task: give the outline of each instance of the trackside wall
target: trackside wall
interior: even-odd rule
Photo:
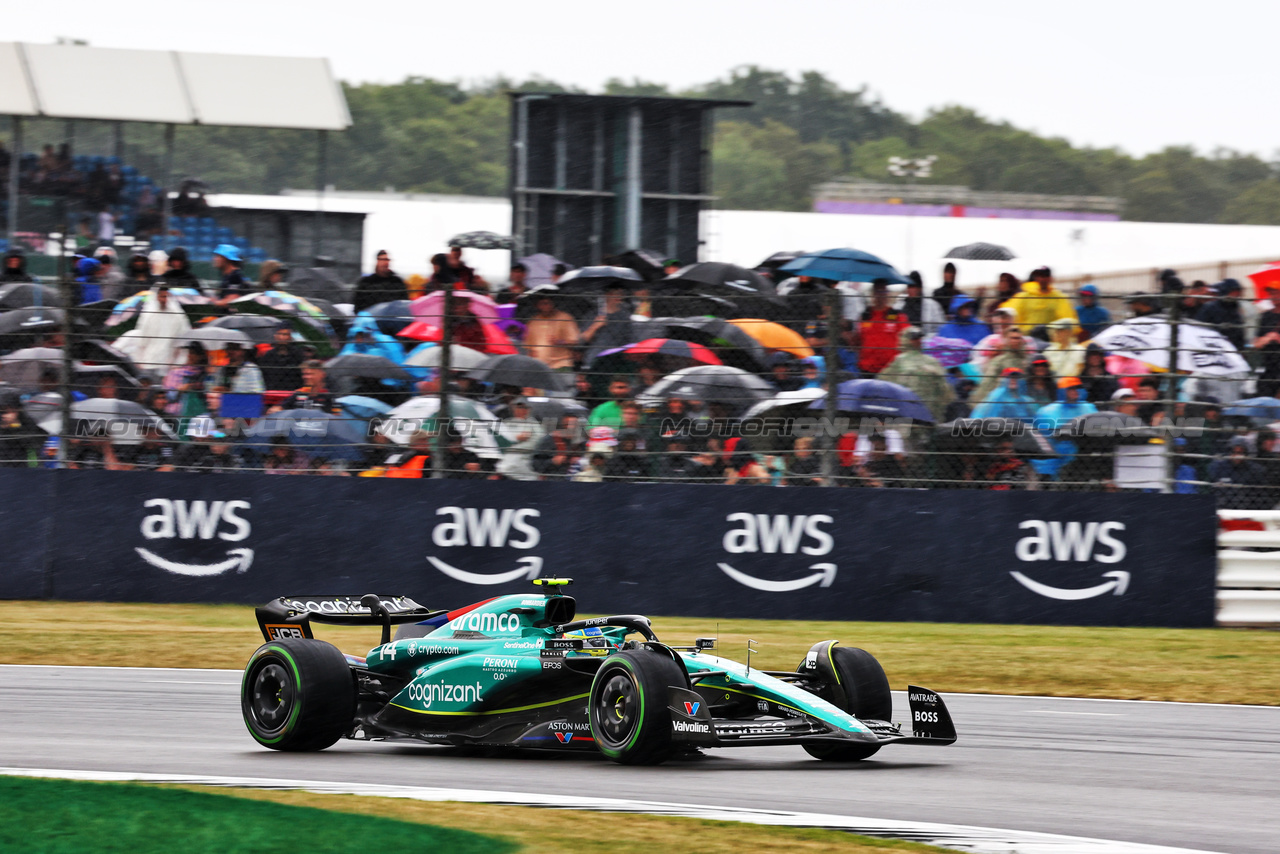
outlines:
[[[1186,627],[1214,625],[1216,516],[1210,496],[1030,492],[785,489],[654,484],[574,484],[467,481],[399,481],[239,474],[234,477],[172,473],[9,470],[0,473],[0,524],[5,545],[0,564],[0,597],[109,601],[261,603],[284,594],[366,593],[405,594],[429,606],[452,606],[522,589],[536,574],[570,576],[583,610],[704,617],[871,620]]]

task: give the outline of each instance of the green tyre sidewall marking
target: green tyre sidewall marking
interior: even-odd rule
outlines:
[[[252,736],[262,744],[273,744],[278,742],[289,734],[300,712],[301,706],[301,680],[296,663],[287,650],[278,646],[270,645],[259,649],[246,669],[242,684],[242,692],[247,688],[248,678],[256,663],[269,653],[275,653],[284,659],[288,664],[293,675],[295,691],[295,700],[289,719],[283,726],[278,736],[270,739],[262,738],[253,727],[249,728]]]

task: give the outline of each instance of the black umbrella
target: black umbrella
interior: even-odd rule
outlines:
[[[665,276],[664,267],[665,256],[655,250],[641,248],[627,251],[613,256],[608,256],[603,259],[605,264],[629,268],[634,270],[646,280],[651,282],[659,280]]]
[[[316,410],[282,410],[266,416],[246,430],[247,444],[259,446],[259,450],[265,452],[264,440],[283,438],[291,445],[317,457],[357,460],[363,455],[362,445],[369,443],[367,422],[359,418]]]
[[[514,241],[512,237],[500,235],[489,231],[473,231],[453,236],[448,242],[449,247],[471,248],[483,250],[500,249],[510,250],[514,248]]]
[[[536,312],[537,302],[543,297],[550,297],[556,309],[568,313],[581,323],[594,319],[600,312],[600,298],[583,294],[569,294],[561,291],[557,284],[539,285],[517,297],[515,319],[527,323]]]
[[[13,282],[0,286],[0,311],[6,311],[14,309],[37,306],[52,307],[60,307],[64,305],[64,300],[58,291],[54,288],[33,283]]]
[[[787,251],[781,251],[774,253],[757,265],[756,270],[766,270],[774,274],[780,267],[806,254],[802,251],[791,252]]]
[[[31,390],[38,388],[41,374],[46,370],[52,370],[63,376],[63,352],[58,349],[46,347],[33,347],[17,350],[0,358],[0,381],[18,389]]]
[[[567,398],[529,398],[530,416],[541,421],[553,420],[557,422],[568,414],[584,419],[589,415],[588,409],[581,403],[575,400]]]
[[[115,365],[87,365],[83,363],[76,363],[73,367],[73,375],[70,383],[72,390],[88,394],[97,393],[103,378],[114,379],[120,395],[127,399],[133,399],[141,385],[138,379],[122,367]]]
[[[641,405],[652,406],[667,398],[674,397],[729,404],[741,409],[745,409],[760,401],[774,397],[777,391],[773,386],[759,377],[744,370],[723,365],[707,365],[683,369],[664,377],[640,394],[637,398]]]
[[[521,355],[507,354],[492,356],[467,372],[467,376],[481,382],[523,388],[558,389],[560,385],[554,372],[544,363],[534,358]]]
[[[255,344],[267,344],[272,343],[275,331],[281,326],[282,320],[277,317],[247,314],[238,314],[218,318],[208,323],[207,327],[230,329],[241,331]]]
[[[333,327],[336,335],[340,339],[345,339],[352,318],[340,310],[330,300],[318,297],[308,297],[310,302],[324,313]]]
[[[344,354],[331,359],[324,364],[327,378],[335,382],[345,379],[389,379],[411,382],[414,377],[399,365],[385,357],[369,354]]]
[[[988,261],[1006,261],[1017,257],[1012,251],[1005,247],[994,244],[982,242],[978,242],[952,248],[944,257],[965,260]]]
[[[737,265],[720,262],[703,262],[689,265],[662,279],[664,283],[684,286],[693,285],[727,286],[731,289],[727,293],[739,292],[740,293],[771,294],[775,292],[773,284],[754,270],[749,270]],[[722,294],[717,290],[716,295]]]
[[[362,313],[367,313],[376,320],[379,331],[391,336],[395,336],[415,320],[410,309],[410,300],[394,300],[371,306]]]
[[[325,267],[314,267],[292,271],[288,285],[288,293],[301,297],[322,299],[335,303],[345,301],[347,286],[339,277],[336,269]]]
[[[64,313],[61,309],[28,307],[8,311],[0,315],[0,334],[43,334],[59,331],[64,321]]]
[[[647,324],[643,338],[664,337],[687,340],[702,344],[711,349],[725,364],[751,371],[759,371],[767,369],[768,361],[764,347],[741,328],[715,317],[663,317],[654,319]]]
[[[602,294],[610,285],[620,285],[629,289],[643,286],[645,281],[639,273],[632,269],[620,266],[590,266],[569,271],[554,284],[562,293],[578,295],[593,295]]]
[[[934,445],[940,450],[958,452],[989,452],[999,441],[1009,438],[1013,440],[1015,453],[1020,457],[1044,459],[1059,456],[1048,439],[1025,422],[1010,418],[991,417],[974,419],[959,419],[936,426]]]

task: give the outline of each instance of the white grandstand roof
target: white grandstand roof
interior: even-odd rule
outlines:
[[[352,124],[344,96],[325,59],[112,49],[75,45],[46,45],[0,42],[0,114],[76,119],[327,130],[344,130]]]

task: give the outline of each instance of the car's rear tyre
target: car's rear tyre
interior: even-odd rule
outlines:
[[[888,721],[892,715],[892,697],[888,680],[881,665],[870,653],[862,649],[837,646],[833,643],[826,650],[829,659],[831,678],[825,679],[820,692],[820,696],[859,719]],[[810,744],[803,747],[813,757],[828,761],[856,761],[868,758],[880,749],[880,744]]]
[[[343,654],[333,645],[323,641],[291,638],[272,641],[259,647],[246,665],[241,694],[244,721],[254,739],[266,747],[284,751],[317,751],[331,746],[351,728],[356,707],[356,688],[351,670]]]
[[[592,734],[597,746],[605,756],[618,763],[629,765],[656,765],[668,759],[674,752],[671,717],[668,707],[668,687],[687,685],[687,675],[672,658],[647,650],[628,650],[614,654],[605,660],[594,677],[589,700],[589,717]]]

